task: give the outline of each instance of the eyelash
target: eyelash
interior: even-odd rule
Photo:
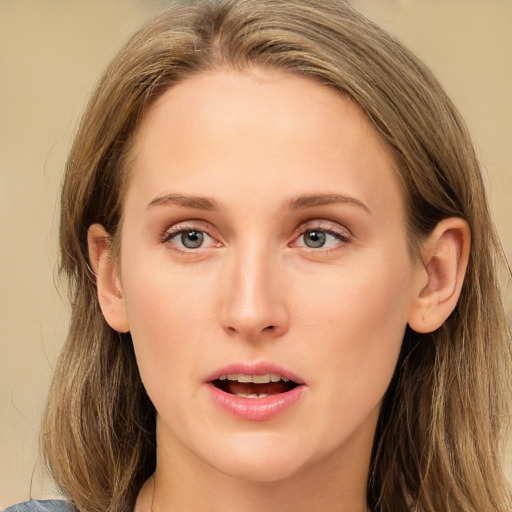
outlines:
[[[323,227],[320,225],[311,224],[305,228],[303,225],[296,230],[297,235],[294,239],[288,246],[294,247],[300,247],[309,252],[324,254],[340,249],[339,244],[344,245],[352,240],[350,232],[342,232],[336,229]],[[204,226],[189,224],[174,226],[164,232],[161,238],[163,243],[172,245],[172,249],[179,253],[188,254],[195,253],[199,249],[211,248],[202,246],[195,248],[183,248],[171,241],[182,234],[195,232],[204,234],[214,241],[216,240]],[[302,237],[307,233],[312,233],[315,232],[322,233],[326,235],[334,237],[338,242],[334,247],[320,247],[316,248],[312,247],[293,245]],[[212,246],[221,246],[220,242],[214,242]]]
[[[202,226],[194,225],[190,225],[180,225],[174,226],[164,232],[162,236],[162,242],[166,244],[172,245],[174,250],[180,253],[187,254],[193,253],[202,248],[204,249],[204,247],[192,248],[182,248],[171,241],[175,238],[183,234],[193,232],[202,233],[206,235],[213,240],[215,240],[213,236]]]
[[[305,228],[302,227],[298,229],[299,235],[294,241],[294,243],[301,238],[303,238],[305,234],[314,232],[321,233],[325,235],[334,237],[338,242],[332,247],[321,247],[317,248],[305,246],[300,246],[300,247],[310,252],[326,254],[336,250],[340,249],[340,244],[343,245],[349,243],[351,240],[351,236],[347,233],[343,233],[337,229],[311,225]]]

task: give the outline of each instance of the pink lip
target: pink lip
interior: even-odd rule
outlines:
[[[250,421],[265,421],[275,417],[293,406],[303,395],[307,387],[301,378],[286,370],[273,364],[265,362],[259,362],[254,364],[234,363],[217,370],[208,376],[205,383],[215,404],[224,411],[238,418]],[[247,398],[234,395],[225,392],[213,385],[212,381],[216,379],[221,375],[232,374],[260,375],[268,373],[274,373],[285,377],[299,384],[292,390],[262,398]]]

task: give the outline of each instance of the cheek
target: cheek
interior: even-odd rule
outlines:
[[[311,362],[317,367],[325,369],[321,378],[332,387],[343,388],[347,403],[357,405],[361,396],[367,396],[370,402],[378,402],[388,385],[395,368],[407,322],[409,303],[411,295],[411,274],[407,260],[401,263],[381,261],[378,269],[372,265],[362,265],[359,269],[341,273],[336,279],[327,279],[313,287],[311,283],[303,283],[302,289],[309,291],[302,295],[302,303],[297,318],[304,318],[303,330],[308,332],[305,338],[311,342],[302,348],[309,353]],[[311,340],[319,340],[312,345]]]
[[[349,265],[335,273],[318,276],[305,277],[295,291],[295,295],[302,297],[297,301],[298,311],[297,318],[307,319],[310,326],[320,330],[326,329],[335,335],[339,334],[342,339],[350,340],[355,344],[370,342],[373,337],[367,335],[372,332],[380,332],[379,340],[384,344],[388,338],[387,334],[404,330],[407,321],[412,283],[412,274],[408,260],[403,258],[391,262],[381,258],[378,264],[363,262],[359,265]]]
[[[123,290],[125,294],[126,309],[138,364],[142,379],[150,394],[162,394],[165,400],[172,399],[172,394],[166,393],[170,388],[176,390],[191,378],[197,378],[197,372],[204,343],[211,338],[211,305],[214,300],[206,283],[194,281],[186,272],[172,271],[168,264],[154,265],[141,271],[141,266],[131,267],[129,260],[125,266],[127,278],[123,280]],[[158,396],[151,396],[153,400],[158,402]]]

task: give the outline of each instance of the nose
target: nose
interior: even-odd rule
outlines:
[[[283,272],[275,258],[268,254],[265,248],[252,250],[247,250],[240,254],[235,254],[225,264],[222,294],[221,321],[223,328],[231,335],[237,335],[243,339],[252,340],[271,338],[281,336],[289,330],[289,314],[286,297],[286,289]]]

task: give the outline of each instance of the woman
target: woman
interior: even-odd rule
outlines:
[[[500,253],[470,138],[454,106],[426,68],[395,40],[340,1],[222,0],[175,7],[137,33],[109,66],[88,106],[69,158],[63,190],[60,239],[63,268],[72,282],[73,310],[69,336],[58,365],[43,425],[42,440],[50,470],[72,508],[85,511],[275,510],[426,511],[509,511],[512,499],[499,464],[499,441],[506,415],[510,365],[509,340],[496,280]]]

